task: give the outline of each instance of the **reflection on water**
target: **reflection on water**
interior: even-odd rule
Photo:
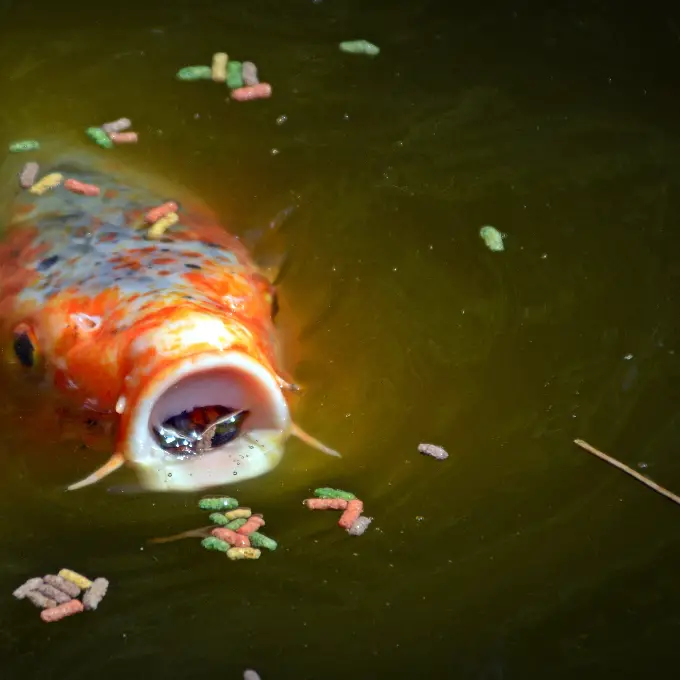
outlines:
[[[159,677],[188,678],[212,670],[236,679],[248,666],[274,678],[386,677],[405,671],[465,678],[642,677],[648,663],[674,660],[673,609],[678,599],[676,507],[580,452],[570,441],[579,436],[634,466],[641,461],[660,484],[680,490],[677,334],[679,135],[670,93],[678,78],[669,68],[674,22],[651,25],[645,18],[546,10],[527,16],[504,7],[453,9],[447,3],[359,2],[348,0],[279,4],[262,0],[250,3],[160,4],[142,15],[132,3],[114,8],[2,5],[0,142],[50,133],[67,141],[92,124],[129,115],[140,133],[140,146],[115,150],[134,168],[169,178],[215,207],[231,230],[255,233],[291,204],[299,206],[284,229],[289,261],[282,284],[280,321],[295,378],[307,388],[295,403],[296,420],[345,456],[338,462],[294,442],[276,472],[231,489],[240,500],[266,514],[268,531],[283,547],[255,563],[231,564],[190,540],[150,547],[145,540],[202,525],[194,496],[107,494],[104,486],[67,494],[62,489],[102,460],[74,444],[27,438],[38,426],[30,408],[17,415],[8,389],[0,407],[4,429],[0,463],[0,585],[7,597],[0,632],[3,678],[79,678],[155,672]],[[24,603],[9,602],[11,590],[28,577],[65,566],[110,578],[111,591],[99,611],[46,629]],[[174,71],[219,51],[254,60],[275,89],[272,101],[236,105],[218,85],[177,83]],[[364,538],[348,539],[328,514],[307,512],[299,502],[319,484],[352,489],[375,521]],[[378,59],[340,54],[337,42],[359,37],[381,45]],[[489,253],[477,234],[484,223],[507,233],[505,253]],[[453,455],[441,464],[416,453],[419,441],[439,442]]]

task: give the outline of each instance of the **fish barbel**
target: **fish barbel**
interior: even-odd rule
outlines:
[[[291,387],[282,376],[275,323],[276,295],[273,285],[260,271],[239,238],[223,229],[214,215],[189,201],[179,204],[178,221],[156,240],[149,239],[143,217],[149,209],[177,198],[160,192],[148,181],[122,168],[77,157],[42,166],[41,175],[56,173],[101,188],[98,196],[77,195],[61,185],[39,196],[16,188],[0,246],[0,330],[7,340],[5,354],[20,375],[38,375],[79,410],[113,418],[116,432],[114,454],[100,469],[68,489],[90,485],[126,464],[134,470],[143,489],[163,491],[190,491],[261,476],[280,462],[288,437],[295,436],[330,455],[339,455],[295,426],[283,391]],[[169,419],[201,407],[217,407],[240,418],[225,418],[230,428],[224,444],[190,452],[164,448],[154,434]]]

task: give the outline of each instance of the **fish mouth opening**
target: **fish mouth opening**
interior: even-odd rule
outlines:
[[[244,353],[232,351],[225,353],[202,355],[181,361],[165,370],[145,388],[132,409],[122,448],[128,461],[135,470],[143,486],[150,490],[187,491],[241,481],[262,475],[274,468],[282,457],[285,442],[290,433],[291,423],[287,404],[274,375],[259,363]]]

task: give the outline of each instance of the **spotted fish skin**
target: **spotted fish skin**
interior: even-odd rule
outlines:
[[[273,287],[259,271],[239,239],[222,228],[211,214],[180,205],[178,222],[158,241],[147,240],[143,217],[149,209],[174,198],[124,181],[112,174],[75,163],[65,163],[42,167],[43,174],[55,172],[102,189],[96,198],[71,193],[62,185],[40,197],[23,190],[15,197],[0,249],[0,323],[6,338],[19,326],[28,326],[36,340],[47,371],[57,386],[67,391],[82,404],[101,413],[112,413],[129,375],[143,376],[143,371],[132,371],[131,363],[140,363],[140,354],[152,354],[155,349],[138,342],[145,330],[161,326],[180,327],[186,314],[199,314],[228,323],[230,338],[276,373],[277,343],[272,319]],[[192,351],[201,350],[200,342]]]

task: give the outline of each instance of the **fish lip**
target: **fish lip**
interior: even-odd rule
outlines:
[[[117,450],[123,453],[129,466],[134,470],[143,488],[156,491],[193,491],[241,481],[263,475],[277,466],[282,457],[286,440],[290,435],[292,424],[287,403],[273,372],[246,353],[238,350],[207,352],[176,360],[145,379],[142,389],[133,397],[128,399],[119,434]],[[246,433],[222,447],[194,456],[181,459],[161,449],[150,428],[182,410],[209,404],[222,404],[231,408],[245,408],[250,411]]]

